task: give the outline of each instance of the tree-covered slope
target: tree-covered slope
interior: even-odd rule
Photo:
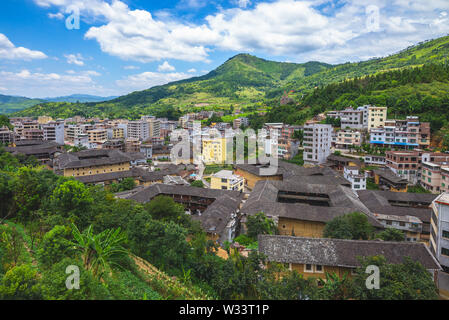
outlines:
[[[58,117],[66,117],[76,115],[113,117],[126,117],[135,118],[144,113],[158,114],[170,107],[182,111],[191,110],[197,106],[226,109],[232,105],[245,106],[251,106],[263,104],[275,105],[285,90],[292,92],[292,97],[299,101],[306,94],[315,88],[349,79],[368,76],[388,71],[419,66],[428,63],[438,63],[446,61],[449,53],[449,36],[421,43],[390,56],[357,63],[347,63],[334,66],[317,62],[309,62],[304,64],[284,63],[264,60],[247,54],[240,54],[230,59],[213,71],[206,75],[151,88],[147,90],[132,93],[107,102],[97,103],[74,104],[56,103],[40,104],[16,114],[32,116],[47,114]]]
[[[6,114],[16,112],[33,106],[39,103],[43,103],[43,100],[37,99],[31,99],[23,97],[10,96],[2,95],[0,93],[0,114]]]

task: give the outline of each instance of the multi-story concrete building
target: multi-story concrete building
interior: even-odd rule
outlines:
[[[423,227],[423,223],[418,217],[408,215],[402,216],[391,214],[386,214],[374,213],[379,222],[383,224],[385,228],[393,228],[402,231],[404,234],[404,240],[411,242],[415,242],[420,241],[420,237],[422,232]]]
[[[43,124],[45,124],[49,122],[53,121],[53,118],[48,116],[39,116],[37,122],[38,120],[38,123],[42,125]]]
[[[398,176],[407,179],[410,183],[415,184],[419,181],[421,164],[421,158],[420,152],[416,151],[386,151],[386,166],[394,172]]]
[[[236,191],[244,191],[244,178],[240,176],[233,174],[233,172],[229,170],[221,170],[211,176],[211,186],[210,184],[211,189],[231,190]]]
[[[357,110],[361,111],[363,114],[363,127],[368,129],[369,131],[372,129],[384,126],[384,124],[387,119],[387,114],[388,108],[386,107],[379,107],[370,105],[366,105],[364,106],[358,107]]]
[[[449,193],[443,193],[434,200],[432,204],[432,209],[433,211],[431,219],[431,225],[430,248],[431,251],[446,272],[449,272]]]
[[[237,118],[233,120],[233,128],[236,129],[241,128],[243,126],[248,127],[249,123],[249,119],[245,117],[240,117],[242,118]]]
[[[43,140],[44,134],[43,130],[39,129],[24,129],[22,132],[22,139],[27,140]]]
[[[140,152],[141,141],[137,138],[127,138],[125,141],[125,152],[128,153],[133,153]]]
[[[348,128],[355,129],[367,129],[369,130],[383,126],[385,121],[387,118],[387,107],[379,107],[370,105],[366,105],[354,109],[351,107],[344,110],[336,111],[330,111],[325,115],[332,118],[339,118],[341,121],[341,128],[344,129]]]
[[[153,145],[149,144],[144,144],[140,145],[140,152],[144,154],[147,160],[148,159],[152,159],[153,155]]]
[[[121,127],[113,127],[108,129],[107,130],[107,138],[110,139],[125,139],[125,128]]]
[[[384,122],[384,126],[372,129],[370,132],[370,142],[371,144],[397,147],[406,149],[427,148],[430,144],[430,128],[428,123],[420,123],[418,117],[411,116],[406,118],[406,120],[388,120]]]
[[[91,143],[102,144],[107,141],[108,137],[108,134],[106,129],[95,129],[87,132],[89,138],[89,142]]]
[[[202,156],[203,162],[207,164],[218,163],[225,163],[226,159],[227,152],[226,148],[227,148],[227,138],[216,137],[218,138],[203,138],[202,143]]]
[[[382,166],[386,165],[386,158],[385,156],[373,155],[368,155],[364,156],[364,163],[367,165],[373,165]]]
[[[332,129],[332,125],[318,124],[310,124],[304,126],[304,137],[303,141],[304,153],[303,157],[305,163],[312,164],[321,164],[326,162],[327,158],[330,154]]]
[[[352,190],[357,190],[355,191],[362,190],[366,190],[366,182],[367,178],[365,173],[361,173],[358,167],[345,167],[344,170],[344,178],[350,182],[351,184]]]
[[[420,180],[420,184],[427,190],[435,194],[438,194],[444,192],[449,192],[449,163],[441,164],[443,163],[422,162],[422,168]]]
[[[7,145],[8,145],[13,142],[14,142],[14,132],[10,130],[6,127],[2,127],[1,129],[0,127],[0,144]]]
[[[333,139],[332,143],[334,144],[336,148],[343,149],[348,149],[352,146],[361,146],[362,142],[362,137],[360,132],[359,131],[349,130],[341,130],[333,134]]]
[[[69,142],[70,143],[75,143],[75,139],[76,141],[78,139],[80,135],[84,135],[85,134],[83,129],[78,125],[69,125],[65,127],[65,140]]]
[[[157,138],[161,136],[161,124],[159,120],[155,119],[149,119],[148,122],[149,126],[149,130],[150,138]]]
[[[53,141],[59,144],[60,145],[64,145],[64,136],[65,130],[64,123],[62,122],[48,122],[46,123],[41,125],[41,127],[43,131],[43,140],[49,141]]]
[[[362,129],[364,128],[363,119],[363,111],[361,110],[355,110],[352,108],[347,108],[347,109],[340,111],[339,115],[341,122],[341,128],[344,129],[348,128],[351,129]]]
[[[150,131],[149,122],[146,120],[139,120],[137,121],[129,121],[127,127],[128,132],[127,133],[127,137],[137,139],[141,141],[147,140],[150,136]]]

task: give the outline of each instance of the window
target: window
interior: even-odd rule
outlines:
[[[447,256],[449,256],[449,249],[445,248],[442,248],[441,250],[441,254]]]
[[[445,238],[449,239],[449,231],[443,230],[442,232],[442,236]]]
[[[323,266],[321,265],[316,265],[315,267],[315,271],[318,273],[324,273]]]
[[[313,273],[313,266],[310,264],[305,264],[304,267],[304,272]]]

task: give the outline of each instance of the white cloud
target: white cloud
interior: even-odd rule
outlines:
[[[129,91],[143,90],[159,85],[163,85],[167,83],[184,79],[191,77],[190,75],[183,73],[165,73],[147,72],[129,76],[123,79],[116,81],[116,84],[120,87]]]
[[[359,60],[369,57],[386,55],[418,42],[444,35],[449,34],[449,17],[443,13],[449,11],[449,1],[445,0],[351,0],[341,1],[338,7],[333,1],[319,0],[277,0],[266,2],[256,2],[250,7],[251,2],[247,0],[232,0],[240,7],[229,9],[219,9],[205,18],[201,23],[188,23],[172,17],[159,16],[155,18],[149,11],[131,9],[122,1],[116,0],[111,3],[100,0],[33,0],[41,6],[57,6],[61,11],[71,5],[76,5],[80,10],[84,18],[98,21],[95,27],[91,27],[85,35],[86,39],[96,40],[104,52],[122,59],[145,62],[173,59],[187,61],[208,61],[210,52],[216,50],[242,51],[282,56],[294,61],[319,60],[332,63]],[[379,32],[370,32],[366,27],[367,17],[366,8],[371,5],[377,6],[380,11]],[[198,0],[184,0],[183,4],[200,7],[205,1]]]
[[[171,66],[166,60],[163,64],[158,66],[158,71],[160,72],[175,71],[175,67]]]
[[[22,47],[16,47],[4,34],[0,33],[0,59],[19,60],[25,60],[44,59],[48,57],[44,53],[39,51],[35,51]]]
[[[65,16],[61,13],[59,12],[55,14],[51,13],[48,14],[48,17],[52,19],[62,20],[64,17]]]
[[[124,66],[123,69],[128,70],[136,70],[140,69],[140,67],[131,65],[127,66]]]
[[[45,97],[59,95],[67,95],[79,93],[98,95],[109,95],[113,93],[112,90],[106,89],[96,83],[91,77],[100,75],[94,71],[85,71],[78,73],[67,72],[70,74],[47,73],[35,72],[23,68],[20,72],[0,71],[0,87],[5,88],[9,94],[31,97]]]
[[[245,8],[251,4],[251,1],[249,0],[238,0],[237,3],[240,8]]]
[[[191,73],[195,73],[198,71],[194,68],[190,69],[186,72]]]
[[[74,64],[78,66],[84,66],[84,59],[81,54],[69,54],[63,56],[67,59],[67,63],[70,64]]]

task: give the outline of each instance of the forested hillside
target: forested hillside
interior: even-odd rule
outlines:
[[[19,97],[2,95],[0,93],[0,114],[6,114],[16,112],[33,106],[39,103],[43,103],[45,101],[38,99],[31,99],[23,97]]]
[[[232,106],[245,107],[277,106],[284,91],[288,91],[297,102],[301,102],[304,96],[311,92],[315,88],[320,88],[329,84],[337,83],[348,79],[359,78],[384,72],[420,66],[430,63],[441,63],[447,60],[449,53],[449,37],[443,37],[434,40],[425,42],[388,57],[355,63],[348,63],[335,66],[317,62],[309,62],[304,64],[284,63],[269,61],[245,54],[238,55],[230,59],[215,70],[206,75],[151,88],[147,90],[132,93],[107,102],[99,103],[54,103],[40,104],[15,114],[25,116],[35,116],[45,114],[57,117],[69,117],[75,115],[92,116],[137,118],[144,114],[153,114],[164,113],[167,108],[172,108],[174,113],[203,109],[218,109],[227,110]]]

